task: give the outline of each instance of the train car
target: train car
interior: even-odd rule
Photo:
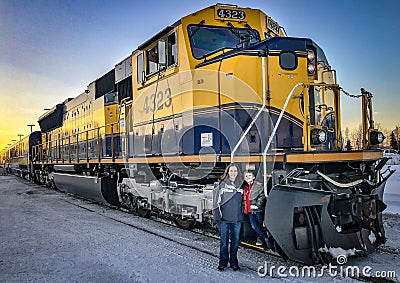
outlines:
[[[7,166],[8,161],[9,157],[9,150],[5,148],[1,151],[0,152],[0,165],[3,167],[1,168],[6,168]]]
[[[42,143],[34,150],[40,161],[35,163],[34,167],[36,171],[35,180],[50,186],[56,186],[60,190],[90,198],[98,201],[115,205],[119,204],[118,197],[116,193],[116,182],[107,176],[99,177],[96,170],[102,166],[113,162],[121,153],[120,147],[119,124],[117,123],[119,116],[118,98],[114,88],[115,75],[113,70],[88,85],[85,91],[74,99],[70,98],[54,107],[41,116],[38,121],[42,134]]]
[[[19,141],[17,141],[8,148],[7,151],[4,151],[1,156],[1,163],[7,171],[11,173],[19,176],[23,178],[30,179],[33,173],[32,162],[34,158],[33,151],[33,147],[38,145],[41,141],[41,133],[38,131],[34,131],[27,136],[23,138]]]
[[[34,149],[38,158],[33,161],[36,179],[57,186],[63,190],[135,211],[146,218],[151,213],[173,218],[179,227],[189,229],[198,223],[213,226],[212,211],[213,188],[228,164],[234,162],[243,169],[254,171],[268,199],[265,209],[265,225],[275,242],[276,249],[282,256],[308,264],[317,264],[330,260],[332,249],[354,250],[360,253],[369,253],[386,240],[382,222],[383,194],[386,180],[392,173],[382,174],[381,170],[386,161],[378,147],[385,137],[374,126],[372,115],[372,94],[363,89],[360,94],[363,124],[363,150],[343,151],[341,132],[340,95],[346,92],[337,84],[335,70],[330,66],[322,48],[311,39],[288,37],[281,26],[261,10],[218,4],[193,13],[180,19],[143,43],[111,71],[90,85],[86,91],[76,98],[57,106],[39,119],[40,125],[50,120],[51,128],[42,128],[43,142]],[[252,243],[256,234],[245,224],[242,235],[245,241]]]

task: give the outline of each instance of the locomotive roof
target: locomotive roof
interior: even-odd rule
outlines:
[[[193,15],[209,13],[208,9],[218,7],[228,7],[238,9],[238,8],[243,9],[249,9],[257,11],[261,11],[258,9],[256,9],[248,7],[239,7],[236,5],[228,4],[224,4],[218,3],[218,4],[210,6],[194,12],[183,17],[171,25],[168,26],[137,47],[132,53],[132,54],[139,50],[142,50],[161,37],[165,35],[178,26],[182,23],[182,20]],[[242,21],[246,22],[246,19]]]

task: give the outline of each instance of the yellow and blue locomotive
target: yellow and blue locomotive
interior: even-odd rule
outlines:
[[[310,265],[328,260],[330,250],[335,247],[367,254],[386,241],[382,220],[384,185],[391,172],[384,177],[381,170],[386,161],[378,147],[385,137],[375,128],[372,116],[372,95],[363,89],[360,95],[363,118],[363,150],[344,152],[341,134],[340,96],[342,91],[322,49],[312,39],[288,37],[281,26],[261,10],[218,4],[186,16],[161,31],[142,44],[108,73],[95,81],[79,96],[59,104],[39,118],[42,135],[41,144],[32,148],[32,167],[36,181],[56,186],[63,190],[135,211],[142,216],[149,216],[151,212],[172,217],[179,227],[188,229],[199,223],[212,225],[212,191],[227,165],[234,162],[244,170],[254,171],[268,198],[265,210],[265,225],[275,242],[276,249],[284,256]],[[254,241],[254,233],[245,224],[243,234],[244,241]]]

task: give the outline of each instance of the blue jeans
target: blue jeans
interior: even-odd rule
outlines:
[[[263,243],[264,241],[264,240],[267,236],[264,231],[263,226],[263,213],[261,212],[257,212],[255,213],[251,213],[249,214],[249,218],[251,226],[258,236]]]
[[[219,265],[226,267],[229,263],[231,267],[238,266],[237,254],[239,246],[239,239],[241,227],[242,222],[230,223],[222,220],[217,222],[218,226],[220,239],[220,250]],[[229,244],[229,238],[230,240],[230,247]],[[229,247],[229,253],[228,250],[228,245]]]

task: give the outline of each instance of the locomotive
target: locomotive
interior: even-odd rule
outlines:
[[[258,9],[242,8],[235,5],[218,4],[185,16],[150,38],[107,73],[89,84],[81,95],[58,104],[39,118],[40,132],[35,132],[2,154],[2,163],[34,181],[101,202],[122,207],[146,217],[154,213],[172,218],[179,227],[190,230],[197,224],[212,225],[213,188],[228,164],[235,162],[241,169],[255,172],[257,181],[263,184],[267,199],[264,224],[275,243],[276,250],[284,257],[307,264],[318,264],[331,260],[330,251],[339,248],[360,254],[371,253],[386,240],[382,219],[384,186],[393,171],[381,171],[387,160],[378,147],[385,137],[374,126],[372,114],[372,94],[361,88],[363,150],[344,151],[341,132],[340,97],[345,91],[336,83],[336,71],[330,66],[322,48],[310,39],[288,37],[284,29],[278,22]],[[245,222],[242,233],[243,240],[252,243],[256,234]],[[11,154],[24,141],[25,155]],[[19,155],[25,160],[22,165]]]

